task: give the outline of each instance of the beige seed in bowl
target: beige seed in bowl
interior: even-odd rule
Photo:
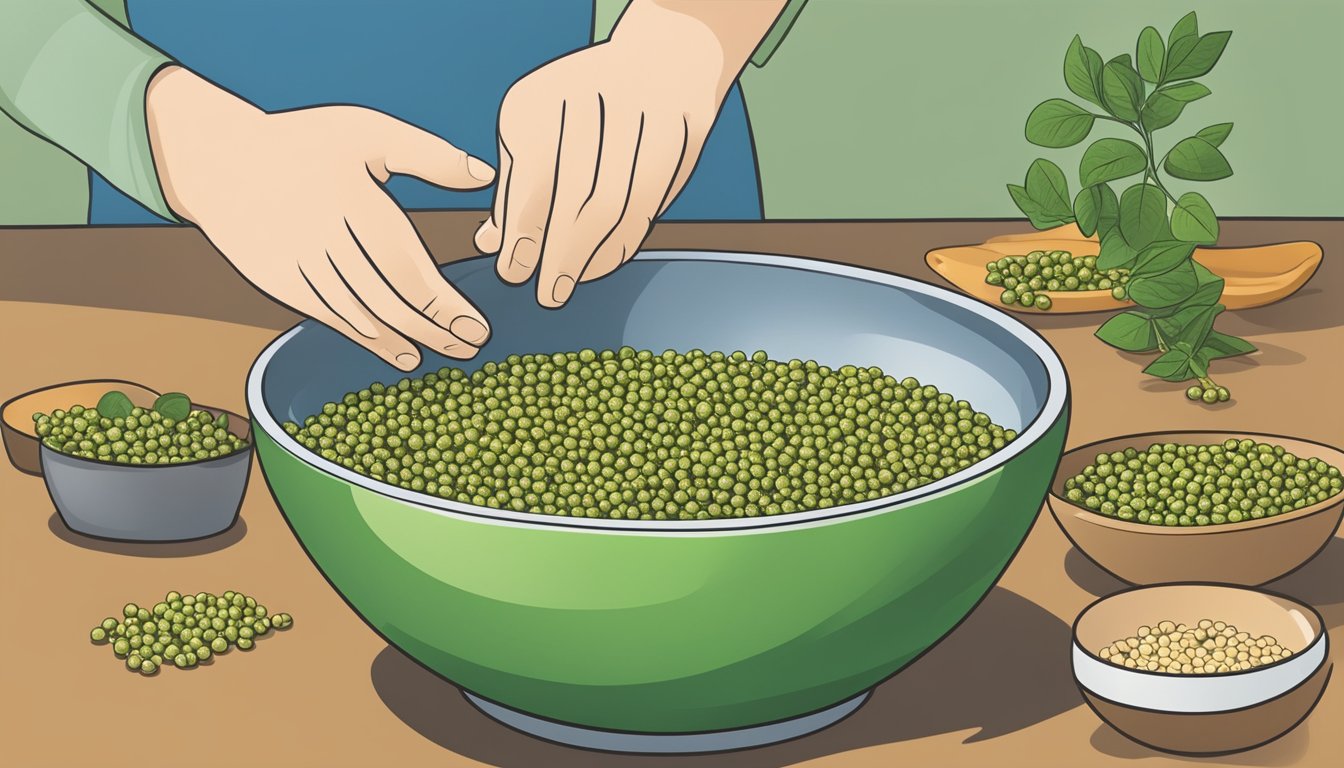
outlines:
[[[1128,668],[1172,674],[1208,675],[1242,671],[1268,665],[1290,657],[1293,653],[1271,636],[1254,637],[1225,622],[1203,619],[1193,627],[1170,621],[1163,621],[1151,626],[1140,626],[1133,636],[1120,639],[1099,651],[1098,656],[1105,661]]]

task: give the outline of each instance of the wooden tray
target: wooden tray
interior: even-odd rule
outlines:
[[[1094,238],[1084,238],[1073,224],[1066,226],[1038,232],[997,236],[979,245],[938,248],[926,254],[926,263],[945,280],[970,295],[994,306],[1012,311],[1050,314],[1114,311],[1133,306],[1132,302],[1114,300],[1109,290],[1087,291],[1039,291],[1052,299],[1052,309],[1045,311],[1015,305],[1007,306],[998,301],[1003,288],[985,283],[985,264],[1002,257],[1024,255],[1033,250],[1063,250],[1078,256],[1097,255],[1100,243]],[[1246,248],[1197,248],[1193,256],[1198,262],[1226,280],[1221,302],[1230,310],[1245,309],[1268,305],[1287,297],[1299,289],[1314,275],[1322,260],[1322,248],[1314,242],[1294,241]]]

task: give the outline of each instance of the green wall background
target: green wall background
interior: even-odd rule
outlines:
[[[1021,183],[1031,159],[1044,155],[1059,164],[1077,190],[1077,161],[1087,142],[1066,150],[1047,150],[1028,144],[1023,136],[1025,118],[1037,103],[1051,97],[1073,98],[1062,82],[1062,61],[1074,33],[1107,59],[1133,50],[1140,29],[1151,24],[1165,34],[1190,9],[1198,12],[1201,32],[1232,29],[1233,35],[1221,61],[1203,81],[1214,94],[1188,107],[1179,121],[1156,135],[1160,151],[1209,124],[1232,121],[1236,126],[1223,148],[1235,171],[1230,179],[1198,186],[1223,216],[1344,216],[1344,45],[1344,2],[1334,0],[811,0],[765,68],[748,67],[742,80],[757,149],[767,216],[774,218],[920,218],[1021,216],[1006,193],[1006,183]],[[599,37],[624,6],[623,0],[599,0]],[[1125,134],[1107,126],[1094,130],[1093,137]]]
[[[1189,106],[1179,121],[1158,134],[1159,151],[1210,123],[1232,121],[1236,127],[1223,148],[1236,172],[1230,179],[1199,186],[1222,216],[1344,216],[1344,45],[1344,1],[1327,0],[809,0],[786,39],[763,69],[749,66],[742,79],[758,155],[768,218],[935,218],[1020,216],[1006,193],[1005,183],[1020,183],[1032,158],[1046,156],[1064,168],[1076,192],[1076,167],[1083,145],[1062,151],[1033,147],[1023,137],[1023,123],[1032,106],[1049,97],[1071,97],[1061,80],[1063,53],[1074,33],[1106,59],[1132,50],[1139,30],[1150,23],[1164,33],[1189,9],[1199,12],[1201,32],[1231,29],[1234,34],[1222,59],[1205,81],[1214,94]],[[88,202],[85,170],[79,162],[0,116],[0,224],[82,223]],[[625,5],[625,0],[596,0],[596,36],[603,39]],[[95,0],[116,17],[124,19],[123,0]],[[1092,135],[1125,135],[1105,125]]]

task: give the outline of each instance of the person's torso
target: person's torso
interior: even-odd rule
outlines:
[[[131,29],[191,69],[269,111],[325,104],[354,104],[376,108],[424,128],[493,163],[497,159],[496,118],[500,102],[511,83],[543,63],[590,43],[594,11],[591,0],[406,0],[317,2],[126,0]],[[756,169],[740,93],[733,90],[693,177],[667,218],[722,219],[758,219],[761,215]],[[412,209],[478,209],[490,206],[492,191],[454,192],[405,177],[392,179],[388,188],[403,206]],[[91,173],[90,223],[146,223],[162,221]]]

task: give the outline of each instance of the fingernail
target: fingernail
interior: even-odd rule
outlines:
[[[495,176],[495,172],[492,166],[480,159],[470,155],[467,160],[467,168],[470,174],[475,178],[481,181],[488,182],[493,180]]]
[[[449,325],[450,332],[462,340],[475,345],[479,345],[485,342],[489,336],[489,328],[476,318],[464,315],[456,317]]]
[[[532,238],[521,237],[516,242],[511,254],[510,261],[512,266],[528,270],[532,269],[537,262],[538,253],[537,244]]]
[[[396,355],[395,360],[398,366],[407,369],[411,369],[418,365],[419,360],[418,356],[412,353],[404,352]]]
[[[563,304],[569,299],[573,292],[575,287],[575,280],[571,277],[567,275],[561,275],[555,282],[553,287],[552,296],[553,301],[558,304]]]

